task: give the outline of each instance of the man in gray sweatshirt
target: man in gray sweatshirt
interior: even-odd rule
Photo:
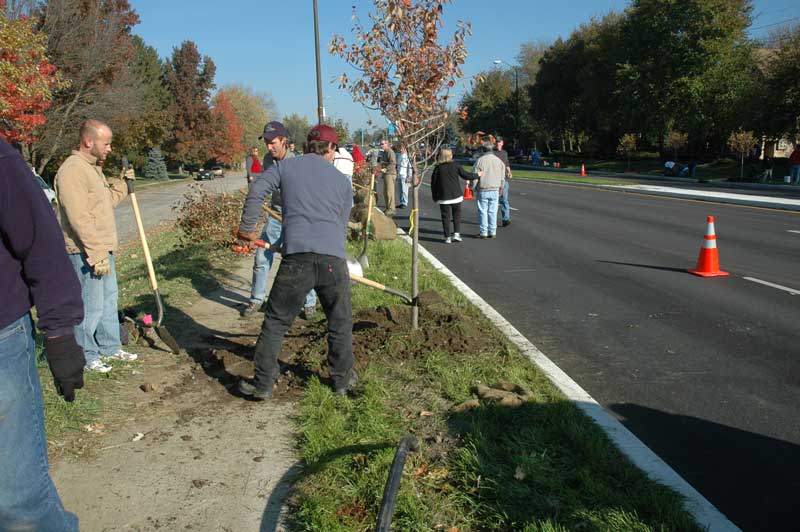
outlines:
[[[352,341],[352,317],[349,274],[346,260],[345,239],[352,202],[352,189],[347,177],[332,165],[338,145],[338,137],[334,128],[318,124],[308,134],[308,149],[305,155],[284,160],[256,177],[250,188],[238,232],[239,238],[251,242],[258,237],[255,228],[265,196],[280,188],[283,202],[283,257],[267,302],[265,317],[255,350],[255,379],[239,381],[240,393],[260,399],[270,398],[278,372],[277,359],[285,334],[301,307],[305,296],[311,288],[315,288],[328,321],[328,364],[336,393],[344,395],[357,379],[353,366]]]
[[[487,140],[483,146],[485,153],[477,161],[473,171],[480,176],[478,180],[473,180],[472,187],[476,192],[479,220],[479,238],[494,238],[496,234],[499,191],[503,189],[506,173],[506,165],[493,151],[493,144]]]

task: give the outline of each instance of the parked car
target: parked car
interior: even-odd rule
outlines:
[[[200,181],[213,179],[213,174],[212,169],[201,168],[200,167],[195,176],[195,180]]]
[[[41,187],[46,197],[55,210],[57,204],[56,193],[38,174],[34,173],[34,176],[37,182]]]
[[[215,166],[210,169],[214,178],[224,178],[225,174],[224,169],[220,166]]]

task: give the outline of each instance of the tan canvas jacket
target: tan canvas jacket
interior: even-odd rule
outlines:
[[[118,243],[113,208],[126,196],[126,187],[122,179],[106,179],[95,157],[77,151],[73,151],[60,167],[54,181],[59,207],[59,219],[63,232],[68,253],[85,253],[88,258],[88,264],[93,265],[107,257],[108,253],[116,250]]]

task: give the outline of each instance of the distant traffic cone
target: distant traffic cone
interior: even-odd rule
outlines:
[[[581,167],[580,177],[584,177],[588,174],[586,174],[585,166],[582,162]]]
[[[707,216],[707,228],[703,245],[701,247],[696,269],[689,269],[688,272],[696,275],[705,277],[722,276],[728,276],[729,272],[720,271],[716,239],[714,221],[714,216]]]
[[[474,200],[475,198],[474,194],[470,188],[469,183],[467,183],[465,188],[464,195],[464,200]]]

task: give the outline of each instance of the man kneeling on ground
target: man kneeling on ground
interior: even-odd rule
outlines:
[[[255,379],[239,381],[240,393],[260,399],[270,398],[278,373],[278,357],[284,336],[299,311],[306,293],[313,287],[316,291],[328,321],[328,359],[331,377],[337,394],[344,395],[357,379],[352,351],[352,317],[349,274],[346,260],[345,239],[347,223],[352,206],[352,190],[348,179],[332,165],[338,145],[338,139],[335,129],[319,124],[309,132],[306,155],[284,160],[256,177],[250,188],[238,232],[239,239],[253,242],[258,236],[255,230],[264,197],[277,189],[281,190],[283,205],[284,253],[267,304],[264,321],[255,349]]]

